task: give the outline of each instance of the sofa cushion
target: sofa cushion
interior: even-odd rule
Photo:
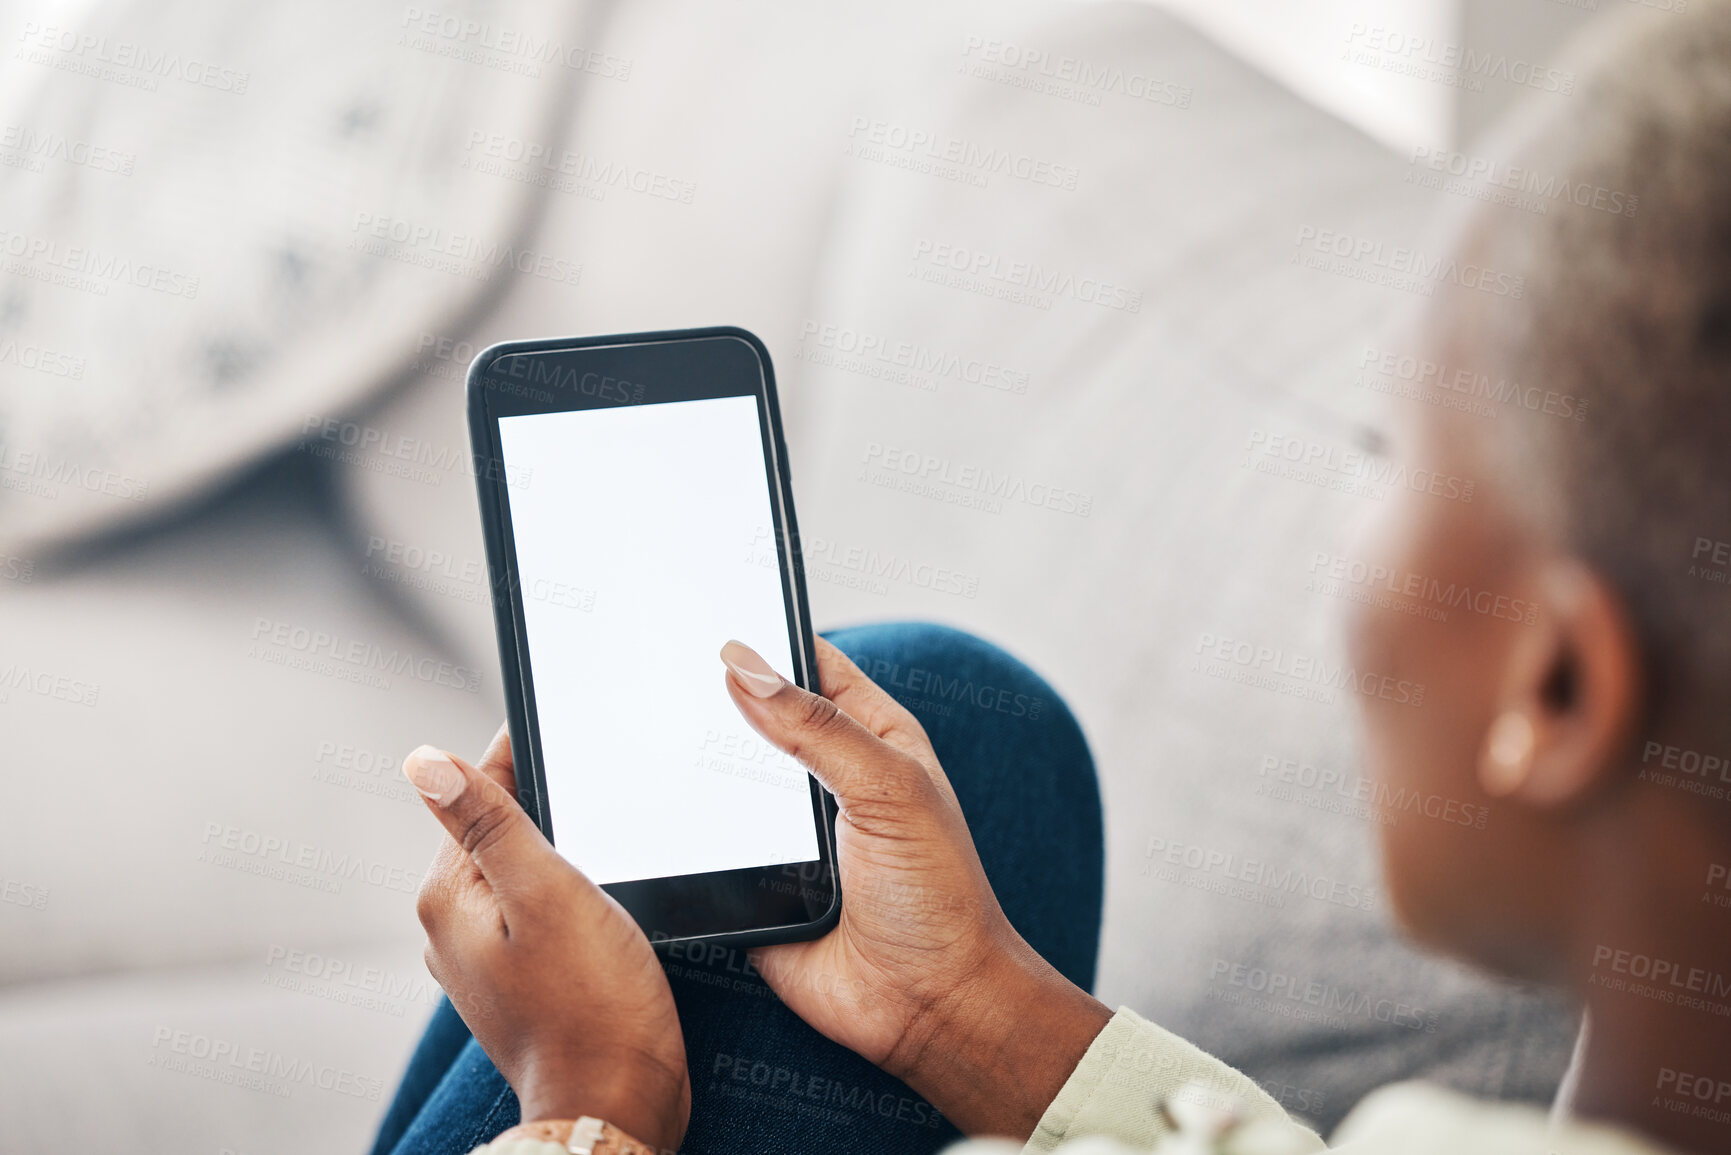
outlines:
[[[210,489],[310,431],[329,435],[320,448],[339,454],[354,447],[343,420],[359,402],[388,388],[406,369],[400,352],[422,332],[459,326],[527,268],[538,281],[579,279],[580,261],[525,247],[542,189],[474,172],[495,130],[533,141],[555,135],[586,87],[626,82],[630,61],[586,56],[606,6],[550,9],[520,0],[378,7],[323,1],[217,11],[196,3],[110,1],[26,17],[9,51],[0,187],[7,209],[0,236],[5,278],[0,340],[0,543],[29,555],[104,528],[134,524]]]

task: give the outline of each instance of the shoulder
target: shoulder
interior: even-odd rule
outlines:
[[[1430,1084],[1407,1081],[1382,1088],[1361,1100],[1335,1133],[1333,1146],[1343,1149],[1343,1155],[1379,1155],[1383,1152],[1400,1152],[1404,1155],[1456,1155],[1464,1150],[1486,1155],[1528,1155],[1533,1152],[1552,1152],[1556,1155],[1675,1155],[1623,1129],[1577,1121],[1566,1121],[1554,1128],[1546,1112],[1530,1105],[1480,1100]]]

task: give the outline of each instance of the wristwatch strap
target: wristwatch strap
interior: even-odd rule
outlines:
[[[594,1117],[584,1116],[573,1122],[567,1138],[567,1155],[596,1155],[596,1147],[602,1141],[607,1129],[605,1122]]]
[[[610,1124],[597,1118],[585,1116],[573,1122],[561,1120],[547,1120],[521,1124],[501,1137],[529,1139],[556,1146],[570,1155],[658,1155],[655,1149],[637,1140]]]

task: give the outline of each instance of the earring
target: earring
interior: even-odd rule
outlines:
[[[1526,714],[1516,710],[1509,710],[1498,716],[1490,728],[1479,775],[1481,785],[1492,797],[1503,797],[1513,793],[1525,782],[1531,769],[1536,737],[1533,725]]]

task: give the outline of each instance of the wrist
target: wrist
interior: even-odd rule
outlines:
[[[885,1064],[885,1070],[906,1082],[968,1135],[1003,1135],[1025,1141],[1113,1012],[1061,975],[1011,930],[1011,940],[967,972],[969,977],[922,1013]]]
[[[580,1068],[560,1065],[523,1078],[517,1090],[523,1123],[573,1119],[589,1116],[604,1120],[644,1143],[661,1150],[677,1150],[689,1115],[689,1086],[682,1073],[676,1074],[657,1065],[613,1062]]]

